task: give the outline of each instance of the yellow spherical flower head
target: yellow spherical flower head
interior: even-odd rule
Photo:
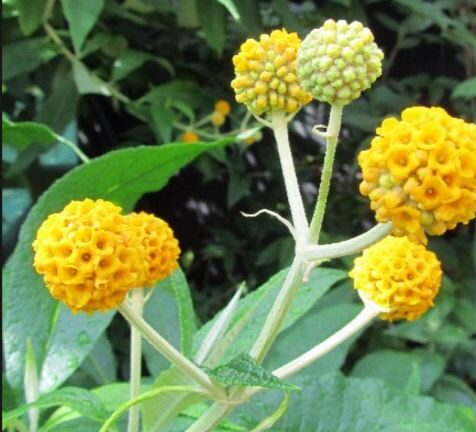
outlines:
[[[392,321],[403,319],[412,321],[418,318],[431,307],[440,287],[442,275],[441,265],[435,254],[429,251],[422,245],[411,242],[407,237],[397,237],[389,236],[365,250],[361,256],[355,259],[353,268],[349,274],[354,280],[354,286],[364,299],[368,299],[388,311],[379,315],[383,319]]]
[[[199,140],[199,136],[195,133],[191,131],[185,131],[180,137],[181,142],[190,143],[198,142]]]
[[[165,221],[150,214],[142,212],[138,213],[131,213],[125,217],[128,225],[134,228],[135,234],[144,248],[145,260],[144,258],[145,270],[139,286],[150,286],[170,275],[178,266],[178,260],[180,253],[179,245],[172,230]]]
[[[121,208],[107,201],[86,199],[82,201],[73,201],[60,212],[52,214],[41,224],[33,243],[34,255],[34,267],[39,274],[43,275],[45,283],[53,297],[63,302],[75,312],[80,311],[92,312],[97,311],[106,311],[116,307],[123,301],[128,290],[138,285],[143,273],[143,248],[137,240],[133,229],[125,223],[124,217],[120,214]]]
[[[226,116],[230,114],[231,110],[230,104],[227,101],[223,100],[219,100],[215,103],[214,108],[214,110]]]
[[[408,235],[411,239],[426,243],[426,235],[440,235],[460,223],[467,224],[476,215],[476,126],[450,116],[441,108],[412,107],[402,111],[401,120],[394,118],[385,119],[376,131],[378,135],[372,139],[370,149],[360,153],[358,160],[362,170],[363,180],[360,185],[360,192],[371,199],[371,208],[376,211],[376,219],[381,222],[393,221],[395,228],[394,235]]]
[[[284,30],[275,30],[269,34],[264,34],[260,36],[259,40],[249,39],[241,45],[239,53],[233,57],[233,61],[236,77],[231,83],[236,95],[236,101],[245,104],[255,115],[260,115],[266,112],[280,111],[288,113],[295,112],[312,100],[311,95],[302,89],[296,77],[296,61],[297,51],[301,41],[297,33],[290,33]]]
[[[382,72],[382,65],[383,53],[375,43],[372,32],[359,22],[355,21],[349,24],[344,20],[336,21],[329,19],[321,27],[310,32],[303,42],[298,52],[298,58],[297,73],[303,88],[312,94],[315,99],[334,105],[345,105],[358,98],[363,91],[369,88]]]

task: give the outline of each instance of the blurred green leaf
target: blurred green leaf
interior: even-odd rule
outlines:
[[[34,1],[26,0],[18,0],[17,5],[19,14],[18,15],[20,27],[24,35],[28,36],[34,32],[40,26],[43,16],[46,4],[48,0],[38,0]]]
[[[472,99],[476,98],[476,77],[474,77],[466,80],[456,86],[451,94],[451,98],[457,98]]]
[[[58,48],[48,39],[44,37],[29,38],[8,44],[3,47],[2,80],[8,80],[35,70],[41,65],[53,59],[58,53]]]
[[[78,61],[74,61],[72,64],[73,71],[73,75],[79,94],[99,94],[109,96],[110,92],[105,83],[87,69],[87,68],[82,62]]]
[[[2,118],[2,139],[3,143],[11,146],[19,150],[23,150],[33,143],[38,143],[46,145],[50,145],[56,143],[56,134],[48,127],[40,123],[32,122],[20,122],[16,123],[11,121],[6,121]]]
[[[213,380],[225,385],[240,386],[254,386],[285,390],[290,389],[298,389],[296,386],[287,384],[259,365],[247,354],[241,354],[225,364],[212,369],[205,368],[206,372]]]
[[[440,401],[457,405],[466,405],[476,411],[476,394],[470,386],[461,379],[453,375],[445,374],[437,383],[432,393],[433,396]]]
[[[152,125],[154,131],[163,142],[168,142],[171,140],[173,128],[174,116],[173,112],[169,109],[159,104],[154,101],[151,107],[151,111]]]
[[[68,22],[75,53],[80,53],[83,44],[87,36],[94,26],[99,17],[104,6],[104,0],[81,0],[80,2],[76,0],[61,0],[64,14]]]
[[[214,50],[221,57],[224,48],[226,36],[225,32],[226,18],[226,8],[216,0],[197,0],[197,10],[199,19],[206,41]]]

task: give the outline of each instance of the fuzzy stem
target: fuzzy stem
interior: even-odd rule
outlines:
[[[277,111],[272,114],[271,119],[271,123],[277,144],[277,147],[287,195],[298,246],[306,243],[309,229],[303,203],[300,192],[296,173],[294,165],[288,137],[287,121],[283,112]]]
[[[142,346],[142,338],[139,330],[135,326],[131,325],[131,334],[130,371],[130,389],[129,396],[132,400],[140,394],[141,374]],[[142,288],[138,288],[131,291],[131,308],[138,316],[142,317],[144,304],[144,294]],[[139,415],[140,417],[139,405],[132,405],[129,411],[128,426],[127,432],[139,432]]]
[[[362,311],[351,321],[341,329],[313,348],[285,365],[273,371],[273,375],[281,379],[288,377],[298,372],[326,354],[333,349],[345,341],[365,326],[383,311],[380,307],[371,303],[367,303]]]
[[[338,139],[341,123],[343,107],[338,105],[332,105],[326,133],[326,149],[323,167],[322,170],[317,202],[311,222],[310,226],[309,239],[311,244],[318,242],[322,226],[330,185],[332,175],[333,165]]]
[[[227,397],[222,388],[212,382],[208,375],[190,360],[182,354],[157,332],[140,316],[135,313],[131,306],[125,302],[121,304],[118,310],[131,325],[137,328],[143,337],[157,350],[174,365],[197,382],[210,393],[210,397],[223,400]]]
[[[296,256],[291,266],[281,289],[268,315],[264,325],[255,343],[250,352],[250,356],[254,358],[257,363],[261,363],[269,350],[277,335],[292,302],[302,282],[305,267],[302,256]]]
[[[325,259],[329,259],[354,254],[359,252],[382,239],[391,233],[394,225],[390,222],[387,223],[379,224],[368,231],[358,236],[351,239],[335,243],[323,245],[311,245],[306,248],[306,257],[312,261],[317,261]]]

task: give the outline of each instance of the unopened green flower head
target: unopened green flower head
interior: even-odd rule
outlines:
[[[312,94],[315,99],[334,105],[347,105],[353,100],[358,98],[363,91],[369,88],[382,73],[382,61],[384,54],[375,43],[372,32],[359,22],[355,21],[349,24],[344,20],[335,21],[329,19],[319,28],[312,31],[303,41],[298,51],[297,66],[297,74],[303,89]]]

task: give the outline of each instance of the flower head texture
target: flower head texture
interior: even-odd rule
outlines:
[[[34,267],[39,274],[43,275],[45,283],[53,297],[63,302],[74,311],[106,311],[116,307],[123,301],[129,289],[138,286],[144,278],[144,248],[140,243],[133,227],[127,224],[120,212],[121,208],[107,201],[86,199],[82,201],[72,201],[61,212],[51,214],[42,224],[33,243],[34,255]]]
[[[144,248],[144,261],[145,269],[139,286],[143,287],[152,285],[170,275],[178,266],[178,260],[180,253],[179,245],[172,230],[165,221],[150,214],[143,212],[138,213],[131,213],[125,217],[127,225],[133,228],[140,243]]]
[[[345,105],[358,98],[363,91],[369,88],[382,73],[382,65],[383,53],[375,43],[372,32],[359,22],[355,21],[349,24],[344,20],[336,21],[329,19],[321,27],[310,32],[303,41],[298,52],[297,74],[303,88],[310,93],[315,99],[334,105]]]
[[[377,136],[372,139],[370,149],[360,152],[358,159],[363,179],[360,185],[360,192],[371,199],[371,207],[376,213],[376,217],[379,222],[393,221],[395,227],[394,235],[408,235],[411,239],[425,243],[427,235],[440,235],[460,223],[466,224],[476,216],[476,125],[452,117],[441,108],[414,107],[403,110],[400,120],[388,117],[377,129]]]
[[[301,42],[297,33],[290,33],[284,30],[275,30],[269,34],[264,34],[260,36],[259,40],[249,39],[241,45],[239,53],[233,57],[233,61],[236,78],[230,83],[235,92],[236,101],[245,104],[254,114],[259,115],[269,112],[278,111],[293,113],[312,100],[311,95],[302,89],[297,79],[296,72],[296,61],[297,51]]]
[[[354,286],[364,298],[369,299],[389,311],[379,315],[383,319],[392,321],[403,319],[411,321],[417,319],[431,307],[440,287],[442,274],[441,265],[435,254],[429,251],[422,245],[411,242],[407,237],[397,237],[389,236],[365,250],[361,256],[355,259],[353,268],[349,274],[354,280]]]

